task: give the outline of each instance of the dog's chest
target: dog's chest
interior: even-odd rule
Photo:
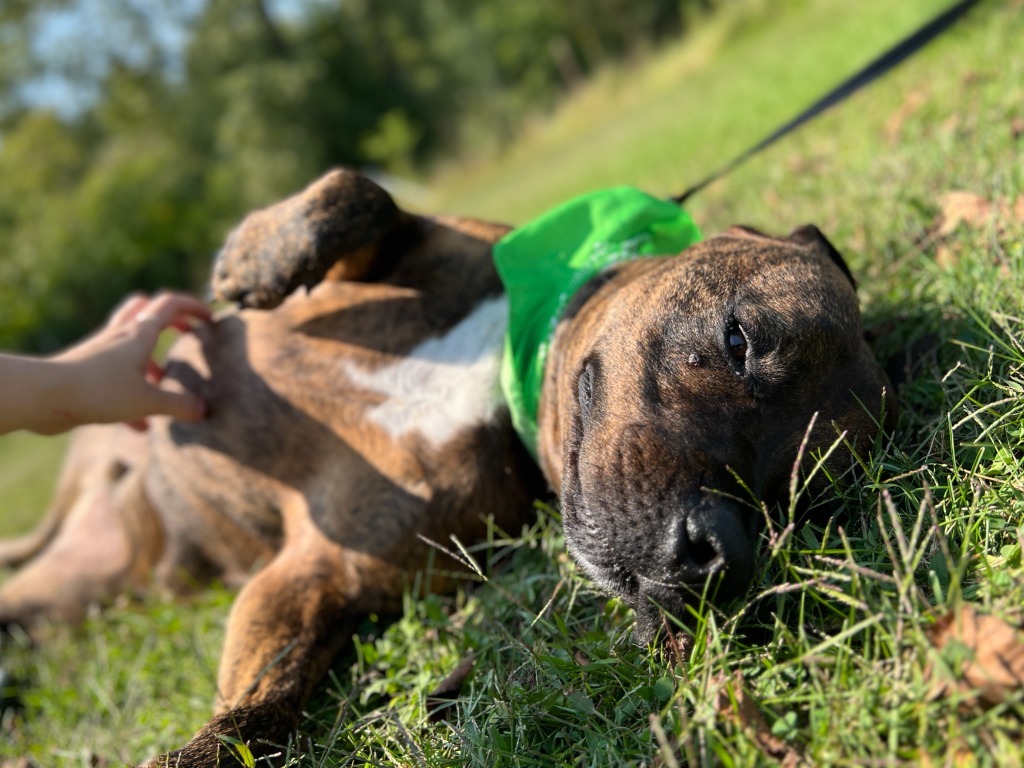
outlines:
[[[484,300],[446,333],[426,340],[416,346],[401,360],[370,370],[348,360],[343,366],[345,375],[353,385],[383,397],[381,402],[367,409],[364,417],[397,440],[416,435],[439,447],[461,433],[492,421],[503,404],[499,381],[505,331],[507,326],[507,302],[504,296]]]

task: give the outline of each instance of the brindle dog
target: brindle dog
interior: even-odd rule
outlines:
[[[216,714],[188,744],[149,765],[218,766],[224,735],[245,739],[257,755],[288,739],[305,701],[363,614],[397,611],[405,585],[435,557],[429,588],[451,588],[450,566],[424,539],[473,541],[486,535],[488,518],[504,530],[517,530],[545,481],[512,431],[497,383],[508,306],[491,259],[491,247],[508,229],[465,219],[431,218],[404,213],[381,188],[353,171],[333,171],[297,196],[249,216],[229,238],[214,268],[217,295],[244,306],[176,343],[166,377],[204,396],[210,417],[195,424],[156,419],[144,438],[119,427],[89,427],[75,440],[52,509],[35,535],[0,547],[0,560],[26,564],[0,589],[0,622],[30,627],[41,618],[76,619],[92,603],[157,584],[181,591],[214,579],[243,585],[232,609],[218,679]],[[780,240],[737,228],[675,256],[621,264],[590,282],[575,299],[556,331],[542,393],[540,459],[546,481],[561,495],[568,546],[585,572],[636,608],[640,640],[652,638],[663,608],[680,615],[709,580],[721,600],[742,594],[751,579],[761,515],[737,501],[739,477],[758,498],[782,497],[799,444],[816,412],[811,447],[828,446],[841,428],[860,446],[877,432],[885,379],[863,342],[853,281],[838,255],[816,229],[806,228]],[[831,458],[838,473],[851,462],[842,449]]]

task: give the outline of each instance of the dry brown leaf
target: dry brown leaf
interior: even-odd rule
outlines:
[[[794,768],[802,764],[802,757],[799,751],[772,733],[764,718],[756,701],[746,688],[745,681],[741,672],[737,671],[731,679],[722,679],[714,703],[715,711],[725,719],[748,733],[762,753],[776,760],[786,768]]]
[[[902,103],[887,119],[884,126],[884,133],[887,141],[891,144],[897,143],[901,136],[904,123],[910,117],[927,102],[927,95],[924,91],[914,90],[908,92]]]
[[[961,115],[953,113],[939,124],[938,131],[939,135],[946,138],[952,138],[960,129],[963,122]]]
[[[944,244],[940,244],[936,249],[935,261],[938,266],[944,269],[950,269],[956,265],[957,257],[953,249]]]
[[[1024,633],[996,616],[980,614],[972,604],[965,604],[957,611],[952,611],[938,620],[929,630],[929,637],[934,646],[941,651],[954,642],[962,647],[964,658],[953,671],[956,681],[935,681],[934,695],[948,695],[955,690],[967,695],[966,704],[979,704],[986,707],[1001,703],[1010,695],[1024,687]]]
[[[1024,224],[1024,195],[1012,201],[1007,198],[987,199],[974,193],[963,191],[950,191],[939,198],[940,214],[934,228],[935,233],[941,237],[949,236],[961,223],[976,229],[994,225],[1000,230],[1008,224]]]
[[[1011,135],[1014,140],[1017,140],[1024,136],[1024,117],[1017,116],[1011,122]]]
[[[936,768],[940,766],[944,768],[974,768],[979,762],[974,749],[965,743],[962,738],[958,738],[955,742],[946,744],[941,757],[937,758],[923,751],[919,751],[913,758],[913,763],[921,768]]]
[[[990,202],[977,194],[961,191],[953,191],[945,194],[940,198],[941,213],[937,231],[940,236],[946,236],[950,234],[962,223],[966,224],[971,227],[981,227],[988,223],[991,216],[992,207]]]

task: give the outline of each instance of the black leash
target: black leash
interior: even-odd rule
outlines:
[[[937,37],[963,16],[979,0],[962,0],[898,43],[801,113],[755,145],[745,151],[681,194],[669,199],[681,205],[694,194],[725,175],[751,157],[808,121],[850,96],[856,91],[889,71]]]

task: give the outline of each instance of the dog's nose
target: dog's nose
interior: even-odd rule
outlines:
[[[678,514],[658,553],[655,571],[641,578],[637,605],[637,637],[643,641],[651,639],[661,624],[659,609],[666,611],[681,621],[687,621],[690,608],[695,608],[704,599],[720,604],[741,596],[749,586],[753,575],[756,551],[756,529],[747,518],[754,513],[727,499],[711,497]]]
[[[674,560],[673,564],[681,573],[687,581],[698,581],[724,567],[729,554],[726,550],[730,548],[721,536],[720,527],[729,530],[730,525],[719,525],[720,521],[706,514],[691,513],[677,523],[672,554]]]
[[[734,502],[721,497],[707,497],[699,503],[679,512],[674,519],[662,553],[662,564],[667,578],[691,586],[702,585],[711,575],[728,573],[738,579],[749,579],[753,568],[754,541],[745,518],[751,513]]]

